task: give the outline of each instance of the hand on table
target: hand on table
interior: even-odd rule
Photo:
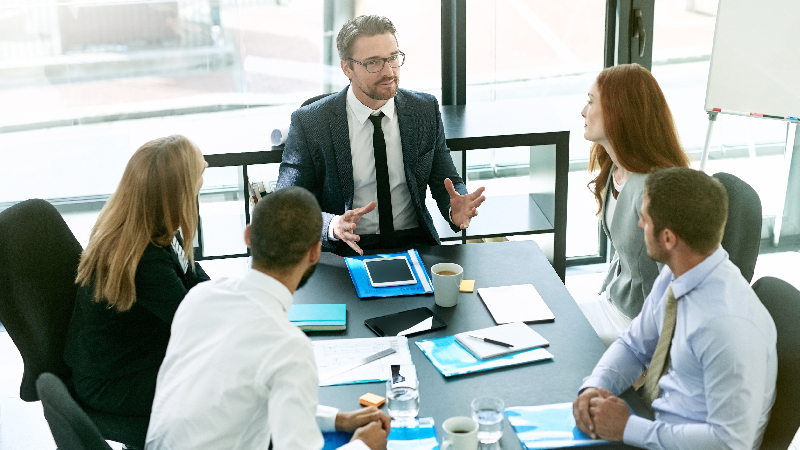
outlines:
[[[451,219],[453,223],[459,226],[462,230],[468,228],[472,218],[478,215],[478,207],[485,201],[486,197],[482,195],[485,189],[484,187],[480,187],[470,194],[462,195],[455,191],[452,181],[448,177],[444,181],[445,187],[450,197],[451,213]]]
[[[593,419],[590,413],[590,403],[591,399],[600,397],[600,393],[598,389],[591,387],[583,390],[573,404],[573,413],[577,427],[580,431],[594,439],[596,439],[595,427]]]
[[[338,411],[335,420],[335,427],[337,431],[354,432],[359,428],[372,422],[379,422],[382,428],[388,432],[390,429],[391,418],[374,406],[371,406],[348,412]]]
[[[363,251],[356,243],[361,239],[354,231],[362,216],[374,210],[377,204],[374,200],[368,204],[360,208],[346,211],[343,215],[337,216],[329,226],[333,227],[333,234],[335,238],[345,242],[349,246],[360,255],[363,255]]]
[[[351,441],[359,439],[372,450],[384,450],[386,449],[389,430],[383,427],[380,422],[374,421],[356,430]]]
[[[600,387],[598,397],[592,398],[589,402],[589,411],[593,418],[594,426],[597,436],[603,439],[620,442],[623,441],[624,430],[631,413],[629,408],[625,401]]]

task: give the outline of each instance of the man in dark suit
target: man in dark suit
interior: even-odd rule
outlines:
[[[363,250],[381,250],[438,244],[440,240],[425,202],[427,185],[439,209],[454,231],[467,228],[472,218],[478,214],[477,208],[485,199],[482,187],[470,194],[454,166],[446,144],[438,103],[432,95],[398,88],[400,67],[406,57],[398,48],[395,28],[387,18],[379,16],[359,16],[345,23],[336,39],[342,70],[352,83],[345,90],[294,111],[279,173],[278,189],[294,185],[305,187],[316,196],[323,212],[322,242],[324,250],[345,254],[363,254]]]

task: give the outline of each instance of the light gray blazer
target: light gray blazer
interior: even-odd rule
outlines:
[[[643,199],[646,174],[631,173],[618,197],[610,230],[605,219],[605,213],[609,197],[613,195],[611,191],[613,171],[613,166],[607,182],[601,217],[602,226],[612,245],[615,252],[601,290],[607,291],[609,299],[614,306],[631,319],[638,315],[642,308],[644,300],[650,292],[662,266],[651,259],[647,254],[644,239],[644,230],[638,226]]]

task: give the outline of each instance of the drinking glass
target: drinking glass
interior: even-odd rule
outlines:
[[[472,410],[472,417],[478,424],[478,440],[483,444],[492,444],[497,442],[501,437],[503,433],[504,407],[503,401],[499,399],[488,397],[481,397],[473,400],[471,404]]]
[[[416,418],[418,414],[420,401],[419,398],[418,381],[415,377],[411,379],[393,380],[386,381],[386,393],[388,414],[397,421],[399,426],[403,426],[410,427],[416,424]]]

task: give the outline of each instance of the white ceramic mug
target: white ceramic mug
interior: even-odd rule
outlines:
[[[431,266],[431,274],[433,283],[435,302],[438,306],[447,307],[451,307],[456,306],[461,282],[463,278],[463,269],[460,265],[453,263],[440,263]],[[445,275],[441,275],[442,272],[452,272],[455,274]]]
[[[455,450],[477,450],[478,446],[478,440],[477,436],[478,430],[478,424],[470,417],[450,417],[441,425],[444,432],[444,440],[442,443],[441,450],[446,450],[451,447]]]

